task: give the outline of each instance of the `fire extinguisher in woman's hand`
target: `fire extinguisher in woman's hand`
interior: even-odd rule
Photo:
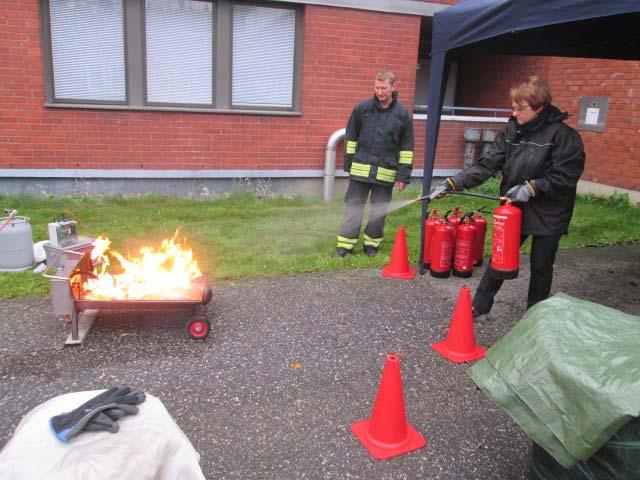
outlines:
[[[493,229],[491,267],[496,278],[503,279],[513,279],[517,278],[519,270],[519,262],[522,216],[522,212],[519,208],[512,204],[510,199],[506,199],[505,203],[496,208],[493,213]]]

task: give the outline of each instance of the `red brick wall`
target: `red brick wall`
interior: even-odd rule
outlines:
[[[373,74],[377,68],[386,67],[396,70],[401,103],[411,107],[413,101],[420,21],[419,17],[316,6],[305,7],[302,96],[302,117],[291,117],[169,112],[114,111],[95,109],[45,108],[39,26],[38,0],[0,3],[0,168],[209,169],[323,169],[325,143],[332,132],[344,126],[355,103],[372,95]],[[640,89],[640,62],[618,62],[578,59],[551,59],[542,57],[468,56],[461,61],[457,104],[467,106],[508,107],[508,88],[529,74],[541,73],[550,79],[557,104],[571,113],[574,126],[581,95],[610,95],[612,99],[605,133],[582,132],[588,155],[585,179],[640,191],[639,164],[640,121],[636,97]],[[457,122],[442,122],[435,168],[458,168],[462,165],[464,124]],[[416,121],[416,168],[422,167],[425,122]],[[451,0],[438,3],[456,3]]]
[[[549,77],[549,62],[547,57],[529,57],[502,55],[467,55],[459,62],[458,81],[458,89],[456,99],[456,104],[464,106],[477,106],[489,108],[510,108],[511,102],[509,95],[510,88],[520,83],[530,75],[538,74]]]
[[[307,7],[305,18],[305,39],[302,100],[303,120],[313,138],[313,152],[311,163],[300,168],[322,168],[326,142],[331,133],[337,129],[345,127],[351,111],[356,103],[373,95],[373,77],[377,69],[384,67],[393,69],[397,76],[396,85],[401,103],[408,107],[413,105],[415,82],[415,67],[417,59],[420,18],[416,17],[321,7]]]
[[[542,74],[550,80],[555,105],[570,113],[569,124],[576,128],[581,96],[607,96],[611,97],[605,132],[601,133],[585,131],[580,132],[585,144],[587,160],[583,179],[634,190],[640,190],[640,80],[640,62],[544,57],[494,56],[467,56],[461,61],[457,104],[469,106],[496,107],[509,108],[509,88],[532,74]]]
[[[23,2],[0,2],[0,168],[215,169],[323,169],[326,140],[332,132],[345,126],[354,103],[372,95],[375,70],[383,66],[395,70],[402,101],[407,106],[413,104],[420,17],[313,6],[305,7],[302,96],[302,117],[288,117],[223,114],[123,111],[88,109],[45,108],[39,25],[39,1],[31,0]]]

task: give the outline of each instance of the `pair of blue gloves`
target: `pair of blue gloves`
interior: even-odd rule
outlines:
[[[81,405],[72,411],[55,416],[50,419],[50,427],[57,438],[66,443],[72,438],[85,431],[108,431],[114,434],[120,429],[116,421],[126,415],[138,414],[137,406],[146,400],[146,395],[141,389],[128,387],[112,387]]]

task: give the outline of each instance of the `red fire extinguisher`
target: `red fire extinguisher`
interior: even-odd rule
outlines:
[[[455,250],[454,256],[453,271],[454,276],[465,278],[471,277],[475,260],[474,252],[477,229],[471,218],[473,213],[469,212],[462,217],[456,229]]]
[[[425,236],[423,250],[423,265],[425,269],[430,268],[431,256],[431,249],[433,234],[435,227],[440,221],[440,216],[437,209],[434,209],[431,214],[429,218],[425,222]]]
[[[431,247],[430,275],[437,278],[445,278],[449,277],[452,264],[452,260],[454,244],[454,228],[448,221],[448,211],[444,218],[434,228]]]
[[[452,213],[450,217],[448,217],[449,223],[453,226],[454,230],[454,239],[457,233],[457,227],[460,222],[462,215],[462,211],[461,207],[455,207],[452,212]],[[448,213],[452,211],[447,212]]]
[[[476,227],[477,231],[474,247],[475,266],[479,266],[483,264],[485,242],[486,238],[487,226],[487,222],[482,216],[482,210],[477,210],[472,217],[473,223]]]
[[[491,267],[494,271],[494,275],[498,278],[505,279],[513,279],[517,278],[519,270],[519,257],[522,216],[522,211],[508,200],[505,204],[498,207],[494,210],[493,217],[493,231],[492,248]]]

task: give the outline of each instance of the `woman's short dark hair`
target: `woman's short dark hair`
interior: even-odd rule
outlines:
[[[513,101],[518,104],[525,102],[527,103],[535,110],[541,107],[545,107],[552,103],[552,97],[548,81],[544,78],[536,75],[537,76],[531,76],[517,87],[511,89],[510,94]]]

